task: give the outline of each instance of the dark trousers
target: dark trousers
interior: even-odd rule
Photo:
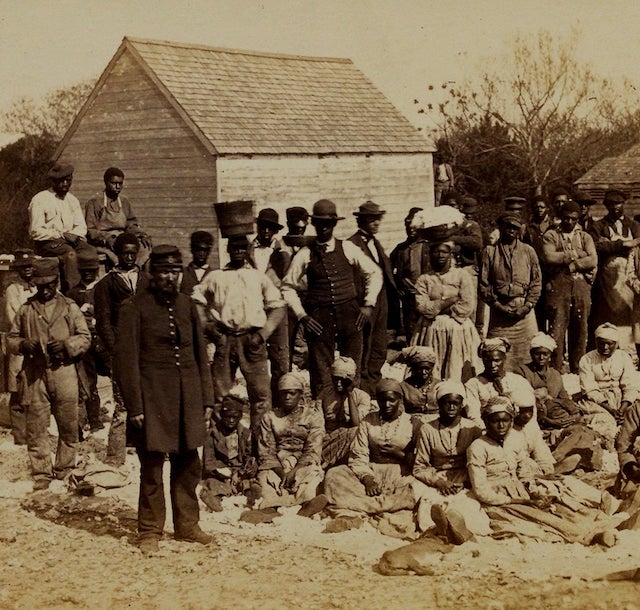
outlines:
[[[267,341],[267,352],[270,365],[271,382],[270,384],[272,396],[276,396],[279,378],[289,371],[289,365],[290,361],[289,352],[289,337],[287,316],[282,321],[276,328]]]
[[[62,272],[61,283],[60,281],[62,291],[65,292],[70,288],[76,286],[80,280],[80,274],[78,269],[77,256],[77,250],[90,247],[86,241],[80,240],[74,249],[69,243],[62,240],[44,240],[35,242],[34,247],[37,255],[44,257],[58,257]]]
[[[381,377],[381,369],[386,361],[388,342],[387,328],[388,314],[388,301],[384,287],[380,294],[371,319],[363,328],[363,353],[361,369],[361,378],[360,387],[370,395],[374,396],[376,386]]]
[[[555,369],[560,370],[563,362],[565,339],[564,335],[568,333],[568,345],[569,363],[571,372],[577,372],[579,368],[579,360],[586,353],[587,341],[588,322],[591,306],[591,286],[581,277],[575,277],[567,273],[559,273],[549,280],[547,285],[546,306],[549,325],[549,333],[554,339],[558,346],[552,363]]]
[[[196,488],[200,480],[201,468],[198,452],[194,449],[169,454],[170,470],[170,493],[175,535],[181,537],[188,536],[198,527],[199,517],[199,509]],[[166,515],[163,480],[163,469],[166,453],[149,451],[139,448],[137,450],[140,463],[140,485],[138,511],[138,530],[140,537],[162,537]]]
[[[310,315],[322,325],[323,330],[319,337],[311,333],[305,333],[309,351],[309,366],[311,390],[314,399],[318,398],[324,388],[328,392],[334,392],[331,376],[331,368],[334,358],[336,347],[341,355],[352,358],[358,367],[358,376],[361,362],[363,347],[363,338],[362,331],[356,328],[356,321],[360,312],[356,298],[346,303],[338,305],[319,306],[309,311]]]
[[[240,368],[247,385],[247,391],[251,409],[250,413],[251,427],[255,439],[263,414],[271,408],[271,395],[266,346],[263,344],[256,347],[252,346],[249,341],[250,334],[246,333],[238,336],[223,334],[216,340],[216,349],[212,366],[212,376],[214,383],[214,390],[216,403],[220,403],[221,399],[229,393],[233,386],[237,369]]]

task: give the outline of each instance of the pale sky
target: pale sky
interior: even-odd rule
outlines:
[[[582,32],[580,59],[591,64],[603,76],[615,78],[626,76],[640,87],[640,3],[635,0],[517,0],[510,2],[503,0],[361,0],[138,0],[0,0],[0,111],[19,95],[37,97],[48,91],[100,75],[125,35],[129,36],[270,52],[350,58],[414,124],[419,120],[413,98],[425,99],[428,85],[451,81],[460,82],[478,72],[482,63],[502,52],[505,42],[517,33],[532,33],[542,28],[564,37],[575,24]]]

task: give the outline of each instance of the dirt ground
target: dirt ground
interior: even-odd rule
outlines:
[[[430,576],[382,576],[376,566],[383,552],[404,545],[403,541],[380,534],[368,524],[359,529],[333,534],[323,534],[328,518],[299,518],[292,509],[270,524],[253,525],[237,521],[243,509],[239,499],[226,499],[223,513],[202,512],[202,527],[216,536],[218,547],[194,546],[171,539],[171,519],[159,554],[145,559],[134,545],[137,489],[136,457],[130,455],[126,467],[131,477],[127,486],[88,498],[70,494],[57,482],[48,492],[32,493],[25,448],[13,446],[9,433],[0,430],[0,586],[0,609],[78,608],[107,609],[294,608],[489,608],[493,609],[540,608],[640,608],[637,582],[626,580],[612,582],[601,579],[608,574],[640,567],[640,532],[621,532],[619,543],[611,549],[564,544],[522,543],[516,540],[468,542],[447,554],[435,554]],[[104,452],[105,431],[83,444],[83,455]]]

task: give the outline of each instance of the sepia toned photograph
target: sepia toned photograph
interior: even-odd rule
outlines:
[[[640,49],[640,5],[630,0],[515,1],[355,0],[136,0],[0,0],[0,515],[0,608],[8,610],[443,609],[640,609]]]

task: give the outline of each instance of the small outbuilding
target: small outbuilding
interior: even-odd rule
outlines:
[[[640,213],[640,143],[618,156],[605,158],[590,169],[573,183],[579,190],[588,194],[600,204],[607,189],[618,189],[624,191],[629,196],[628,215],[635,215]],[[599,216],[604,215],[606,211],[603,206],[599,205],[595,213]]]
[[[254,200],[257,208],[274,207],[284,219],[284,208],[300,204],[308,209],[320,198],[331,198],[347,221],[339,224],[339,235],[346,236],[356,227],[351,213],[369,198],[388,210],[380,235],[387,249],[405,238],[402,219],[411,206],[433,207],[432,145],[348,59],[291,56],[126,38],[112,58],[57,150],[55,158],[75,164],[73,192],[83,202],[101,189],[104,169],[115,164],[126,173],[124,192],[130,199],[143,227],[156,243],[175,243],[187,254],[189,233],[199,228],[218,233],[213,204],[221,201]]]

